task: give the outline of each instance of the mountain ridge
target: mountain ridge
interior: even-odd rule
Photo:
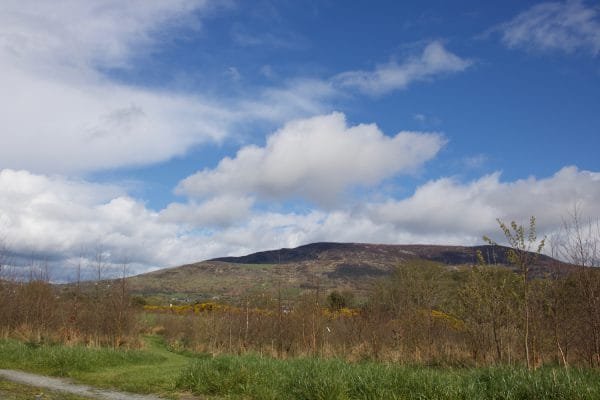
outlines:
[[[469,264],[478,264],[477,251],[481,252],[486,264],[500,264],[505,265],[509,264],[506,254],[510,247],[498,245],[487,245],[465,246],[452,245],[404,244],[384,244],[337,242],[315,242],[292,248],[284,248],[257,252],[242,256],[230,256],[214,258],[206,261],[219,262],[225,262],[241,264],[264,264],[300,262],[318,259],[320,255],[332,250],[356,252],[357,250],[368,251],[385,251],[399,253],[403,253],[407,256],[411,255],[448,265]],[[540,253],[538,260],[538,265],[547,265],[550,261],[560,262]]]
[[[391,275],[395,269],[407,263],[432,262],[444,265],[450,268],[462,268],[477,264],[477,251],[481,252],[485,262],[514,269],[508,262],[506,255],[507,247],[486,245],[474,246],[373,244],[360,243],[317,242],[296,247],[263,251],[237,257],[219,257],[204,261],[158,270],[128,278],[134,293],[144,294],[161,293],[177,293],[188,299],[233,299],[253,293],[265,293],[279,285],[291,293],[298,295],[317,286],[325,290],[347,290],[365,294],[379,278]],[[531,276],[564,274],[571,266],[541,254],[531,269]]]

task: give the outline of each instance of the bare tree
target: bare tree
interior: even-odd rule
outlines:
[[[586,218],[582,216],[581,207],[576,203],[567,218],[563,219],[561,241],[559,245],[559,253],[561,257],[578,266],[585,267],[596,267],[600,266],[600,222],[591,218]]]
[[[581,329],[584,342],[588,342],[587,349],[590,366],[600,366],[600,272],[595,267],[600,267],[600,221],[582,217],[581,207],[576,204],[563,223],[560,242],[558,247],[560,256],[580,269],[574,274],[580,306],[579,308],[584,314],[581,319],[586,323]]]
[[[518,268],[522,281],[523,315],[524,331],[524,343],[526,362],[528,369],[532,368],[530,352],[530,292],[529,287],[530,275],[530,268],[535,262],[544,247],[546,238],[538,242],[536,231],[536,220],[534,216],[530,217],[529,230],[513,221],[508,225],[499,219],[497,221],[510,247],[507,251],[506,255],[509,262]],[[498,245],[493,240],[484,235],[484,240],[492,245]]]

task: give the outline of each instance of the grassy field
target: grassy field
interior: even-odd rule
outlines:
[[[137,351],[127,351],[43,345],[37,346],[11,340],[0,340],[0,368],[18,369],[56,376],[67,376],[91,385],[141,393],[154,393],[177,399],[184,392],[217,399],[296,399],[300,400],[323,399],[387,399],[418,400],[492,399],[496,400],[531,399],[600,399],[600,373],[595,370],[541,368],[532,372],[519,368],[471,368],[459,369],[403,366],[379,363],[349,363],[344,361],[303,358],[276,360],[255,355],[213,357],[209,355],[169,352],[159,336],[146,337],[147,348]],[[17,385],[0,381],[0,393],[14,393]],[[18,399],[31,397],[3,397]],[[37,389],[28,388],[30,394]],[[55,399],[51,394],[44,398]]]
[[[56,376],[73,378],[77,381],[98,387],[111,388],[137,393],[152,393],[166,395],[175,398],[179,390],[175,387],[175,383],[182,371],[194,358],[180,355],[167,350],[160,337],[146,337],[146,349],[132,351],[78,347],[71,347],[48,345],[34,346],[13,340],[0,340],[0,368],[9,369],[16,369]]]
[[[534,372],[529,372],[523,369],[503,368],[469,369],[441,369],[421,367],[411,367],[371,363],[351,364],[343,361],[312,359],[275,360],[249,356],[225,356],[197,360],[184,371],[177,381],[177,387],[197,393],[243,399],[279,399],[283,398],[303,400],[390,399],[415,400],[494,399],[498,400],[527,399],[600,399],[600,375],[595,371],[572,371],[567,375],[563,370],[549,369],[540,369]]]

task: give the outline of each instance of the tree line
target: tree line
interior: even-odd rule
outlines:
[[[78,284],[59,290],[42,277],[34,277],[28,281],[0,279],[0,334],[30,341],[51,341],[115,346],[136,345],[140,333],[157,333],[163,335],[172,349],[216,353],[258,353],[278,357],[309,356],[337,357],[352,360],[378,360],[427,365],[524,365],[530,368],[547,365],[600,367],[600,268],[600,233],[597,222],[585,221],[575,212],[565,224],[560,236],[537,239],[535,218],[526,226],[498,221],[509,247],[507,257],[511,266],[486,265],[482,256],[476,265],[451,268],[431,262],[416,261],[400,264],[393,274],[374,285],[366,300],[360,301],[347,292],[323,293],[318,286],[293,299],[283,299],[280,284],[274,291],[244,296],[228,307],[216,308],[203,312],[176,313],[168,306],[162,312],[141,310],[129,293],[124,266],[122,279],[107,281],[99,279],[83,288]],[[531,274],[531,268],[547,245],[552,255],[573,264],[567,272],[559,261],[544,276]],[[104,262],[98,258],[98,272]]]

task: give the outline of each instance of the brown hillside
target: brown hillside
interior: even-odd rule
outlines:
[[[240,257],[225,257],[156,271],[129,278],[130,286],[135,294],[160,295],[176,301],[192,301],[212,299],[234,300],[246,295],[272,292],[280,286],[286,297],[294,297],[305,291],[317,288],[325,292],[335,289],[353,291],[358,294],[364,294],[378,278],[391,274],[394,269],[408,262],[434,262],[454,267],[476,264],[476,252],[480,251],[489,264],[507,265],[506,248],[499,246],[478,246],[394,245],[339,243],[315,243],[291,249],[283,249],[260,252]],[[550,273],[563,273],[569,266],[546,256],[541,256],[532,270],[533,274],[539,276]]]

